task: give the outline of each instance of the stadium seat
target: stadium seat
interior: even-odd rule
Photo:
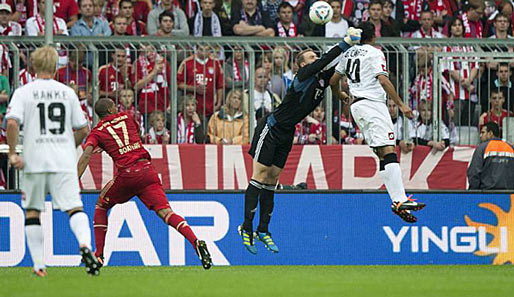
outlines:
[[[502,125],[503,129],[502,130],[502,138],[512,143],[513,141],[514,143],[514,117],[505,117],[503,120]]]
[[[462,145],[475,145],[479,143],[479,132],[477,127],[461,126],[460,127],[456,127],[458,136],[460,141],[458,142]]]

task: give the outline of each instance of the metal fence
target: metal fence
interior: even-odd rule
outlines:
[[[160,142],[169,143],[249,143],[257,120],[279,105],[296,71],[294,57],[300,50],[313,48],[319,55],[340,40],[323,38],[208,38],[179,37],[171,39],[155,37],[116,37],[100,38],[55,36],[54,41],[60,55],[57,79],[75,88],[93,125],[97,120],[92,108],[98,98],[110,97],[124,110],[132,112],[141,122],[143,141],[150,143]],[[412,121],[402,120],[392,105],[390,110],[397,126],[399,138],[407,143],[429,141],[439,142],[448,137],[451,144],[477,144],[478,132],[484,119],[505,121],[503,135],[512,137],[512,118],[513,104],[510,69],[514,58],[514,40],[474,39],[410,39],[382,38],[376,42],[386,56],[391,79],[402,99],[414,109],[418,118]],[[296,143],[341,144],[361,143],[366,141],[343,110],[343,106],[333,98],[329,89],[322,107],[297,126]],[[21,38],[5,37],[0,42],[12,63],[8,74],[13,89],[31,79],[29,52],[45,43],[42,38]],[[503,109],[496,116],[498,103],[489,100],[503,62],[508,62],[508,85],[495,87],[503,94]],[[477,76],[467,82],[470,72]],[[508,116],[501,116],[504,108]]]

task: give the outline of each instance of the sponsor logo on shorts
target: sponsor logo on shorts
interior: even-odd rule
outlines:
[[[24,191],[22,191],[21,194],[21,200],[24,201],[26,200],[26,195]]]
[[[389,132],[388,135],[389,140],[394,140],[395,136],[394,137],[394,132]]]

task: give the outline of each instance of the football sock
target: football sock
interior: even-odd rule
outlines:
[[[385,156],[383,161],[381,161],[379,173],[384,183],[392,201],[394,202],[396,201],[403,202],[407,201],[402,179],[401,170],[395,153],[392,153]]]
[[[80,246],[85,246],[91,249],[91,233],[88,216],[82,211],[78,211],[71,214],[69,220],[70,226]]]
[[[251,179],[245,192],[244,213],[244,220],[242,228],[249,232],[253,232],[253,220],[257,209],[259,193],[260,193],[262,188],[263,188],[263,184],[255,180]]]
[[[96,205],[93,223],[94,226],[95,242],[96,249],[95,254],[97,256],[103,256],[105,241],[106,234],[108,225],[108,210],[100,207]]]
[[[25,231],[27,239],[27,244],[32,258],[34,269],[35,270],[45,269],[44,259],[43,242],[43,233],[39,218],[27,218],[25,221]]]
[[[260,212],[259,225],[256,231],[260,232],[269,233],[268,228],[273,210],[274,206],[274,195],[275,185],[265,185],[261,192],[259,200],[260,206]]]
[[[181,234],[192,244],[195,249],[196,247],[195,241],[196,243],[197,238],[185,219],[179,215],[176,214],[171,211],[163,218],[166,223],[174,228]]]

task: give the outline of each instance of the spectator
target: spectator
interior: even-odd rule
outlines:
[[[207,118],[220,108],[222,103],[223,97],[224,79],[223,70],[220,63],[210,57],[211,51],[207,45],[198,45],[193,56],[186,58],[180,65],[177,74],[177,78],[178,88],[186,93],[195,95],[198,103],[198,110],[201,115]]]
[[[144,130],[143,121],[143,117],[140,111],[136,109],[133,103],[134,103],[134,90],[130,88],[125,88],[120,90],[119,94],[119,98],[118,111],[120,112],[124,112],[130,114],[140,125],[140,131],[142,134]]]
[[[288,53],[284,47],[277,47],[272,51],[273,59],[273,66],[270,79],[270,91],[277,94],[282,98],[284,97],[289,87],[293,80],[293,74],[289,67],[289,57]]]
[[[508,34],[508,30],[510,29],[510,22],[511,22],[510,18],[503,14],[499,13],[498,13],[494,19],[494,30],[491,30],[495,32],[488,38],[499,39],[510,39],[514,38],[512,36]]]
[[[56,74],[56,80],[67,85],[72,86],[76,85],[77,89],[76,91],[79,98],[81,100],[86,98],[88,93],[87,87],[92,85],[92,76],[91,71],[83,66],[84,60],[84,50],[80,47],[70,51],[68,65],[63,67],[59,68]],[[79,21],[75,24],[79,24],[80,20]]]
[[[261,117],[263,112],[269,113],[277,107],[281,102],[280,97],[276,94],[271,92],[267,88],[269,81],[269,74],[264,68],[260,67],[255,70],[255,83],[253,103],[257,116],[257,117]],[[248,113],[250,103],[249,100],[248,88],[244,91],[246,96],[243,101],[243,109],[245,113]],[[261,116],[257,111],[260,110]]]
[[[353,21],[353,26],[357,27],[360,23],[368,20],[369,18],[369,6],[370,0],[354,0],[354,6],[353,15],[351,19],[352,23]]]
[[[357,125],[355,125],[350,113],[348,109],[348,112],[341,112],[340,116],[337,117],[335,121],[335,128],[338,133],[334,133],[339,139],[339,143],[346,144],[365,144],[364,137]]]
[[[197,37],[200,36],[214,36],[218,37],[223,35],[222,30],[222,26],[220,20],[218,16],[213,10],[215,5],[214,0],[201,0],[200,5],[202,9],[196,13],[195,17],[190,19],[189,24],[190,28],[190,32],[193,32],[193,35]]]
[[[126,63],[127,56],[125,48],[117,48],[111,51],[111,61],[109,64],[101,66],[98,71],[99,73],[99,92],[100,98],[111,98],[117,102],[117,98],[119,98],[119,91],[124,88],[131,87],[133,83],[132,70],[132,66]]]
[[[298,37],[297,27],[293,21],[293,6],[287,2],[281,2],[278,8],[278,14],[279,18],[276,23],[275,30],[275,36],[282,37]]]
[[[343,18],[342,11],[342,4],[341,0],[330,0],[330,4],[333,10],[333,16],[330,22],[329,22],[324,26],[325,32],[324,36],[332,38],[343,38],[346,34],[349,27],[348,22]]]
[[[395,30],[395,26],[386,24],[381,18],[383,9],[382,8],[382,4],[381,0],[371,0],[368,7],[369,20],[375,27],[375,31],[376,37],[383,37],[400,36],[400,31]],[[389,63],[393,65],[395,63]]]
[[[113,20],[112,23],[112,28],[113,36],[123,36],[130,35],[127,31],[128,26],[127,21],[127,20],[124,16],[120,15],[116,15]]]
[[[243,6],[239,12],[233,12],[233,15],[231,19],[231,23],[233,27],[233,31],[235,35],[246,36],[264,36],[273,37],[275,33],[273,29],[273,24],[272,24],[268,14],[263,14],[257,5],[257,0],[243,0]]]
[[[478,100],[476,93],[475,85],[478,74],[478,69],[475,62],[471,59],[449,59],[444,67],[445,75],[449,76],[448,82],[450,83],[451,97],[449,104],[454,105],[454,109],[456,125],[464,125],[473,126],[477,124],[474,114],[475,107]],[[464,29],[461,19],[454,17],[449,21],[449,37],[462,38]],[[473,48],[468,46],[447,46],[443,48],[443,52],[473,52]]]
[[[293,22],[297,24],[300,24],[302,20],[305,6],[306,2],[305,0],[284,0],[282,1],[288,2],[294,7]]]
[[[20,24],[22,28],[25,28],[25,25],[28,18],[32,16],[34,9],[34,1],[30,0],[8,0],[4,2],[4,3],[9,5],[11,9],[11,13],[10,18],[11,21],[16,22]]]
[[[45,28],[45,18],[44,14],[45,8],[45,0],[38,0],[38,12],[35,16],[31,17],[26,21],[25,34],[28,36],[43,36]],[[69,35],[67,26],[65,20],[59,17],[55,14],[53,18],[53,23],[52,25],[54,35]]]
[[[242,5],[240,0],[215,0],[215,5],[214,12],[218,15],[222,28],[222,36],[229,36],[233,35],[231,21],[232,11],[239,11]]]
[[[208,125],[208,134],[211,143],[220,144],[249,144],[249,124],[248,115],[242,111],[242,100],[243,92],[239,89],[233,89],[228,93],[225,105],[210,118]]]
[[[489,122],[481,128],[480,135],[481,144],[477,147],[467,170],[467,174],[469,185],[469,189],[480,189],[484,190],[497,189],[514,189],[514,150],[513,145],[501,140],[498,125],[493,122]]]
[[[496,72],[496,79],[492,80],[490,86],[482,88],[482,95],[480,98],[480,105],[484,107],[489,106],[489,102],[486,100],[489,98],[488,93],[492,90],[501,91],[505,100],[503,107],[509,111],[514,111],[514,88],[512,87],[511,72],[510,68],[508,63],[498,63],[498,69]]]
[[[156,110],[150,114],[150,124],[151,126],[148,133],[145,138],[145,143],[152,144],[170,144],[170,134],[168,129],[166,129],[164,125],[165,121],[164,113],[162,111]]]
[[[155,36],[164,37],[169,37],[173,36],[172,30],[173,30],[174,23],[173,14],[169,11],[163,11],[159,16],[159,28]]]
[[[426,10],[432,11],[433,15],[434,23],[438,30],[438,31],[442,31],[444,24],[449,21],[449,20],[456,10],[455,1],[449,0],[426,0],[425,4]]]
[[[8,4],[0,4],[0,36],[21,36],[22,30],[21,26],[17,22],[9,21],[11,14],[11,8]],[[0,45],[0,75],[8,76],[8,69],[12,67],[8,49],[7,45]]]
[[[134,18],[134,3],[130,0],[121,0],[119,3],[119,14],[127,19],[127,35],[140,36],[147,34],[146,29],[146,24],[142,21]]]
[[[30,59],[28,59],[26,68],[20,70],[19,75],[18,73],[19,86],[22,86],[34,80],[35,80],[35,70],[34,70],[30,61]]]
[[[398,107],[392,99],[388,99],[387,102],[388,110],[392,120],[394,128],[394,133],[396,138],[396,142],[402,151],[402,152],[406,153],[410,152],[414,150],[415,145],[412,141],[404,139],[403,135],[404,125],[404,120],[403,115],[399,113]]]
[[[89,128],[91,128],[93,125],[94,104],[93,100],[92,87],[88,85],[87,89],[86,87],[87,91],[85,98],[78,98],[80,99],[84,99],[80,101],[81,107],[85,117],[87,119]],[[72,89],[78,94],[78,86],[76,85],[71,85]]]
[[[228,58],[224,65],[225,71],[224,69],[226,86],[230,88],[244,88],[248,84],[249,80],[249,62],[247,58],[243,49],[239,46],[235,46],[233,49],[233,56]]]
[[[412,38],[442,38],[444,37],[441,33],[434,29],[434,16],[432,11],[428,10],[421,12],[420,21],[421,25],[420,29],[412,33]]]
[[[205,139],[204,131],[201,120],[197,112],[197,101],[193,95],[186,95],[183,100],[177,119],[177,143],[186,143],[190,144],[195,143],[204,143]]]
[[[408,121],[408,127],[409,139],[412,139],[416,145],[421,145],[428,146],[436,150],[441,151],[450,145],[450,132],[446,125],[442,122],[440,123],[441,129],[442,140],[439,142],[433,140],[432,112],[432,106],[425,101],[421,101],[423,102],[418,106],[418,116],[416,120]]]
[[[56,16],[65,20],[67,24],[67,28],[72,28],[74,24],[78,21],[79,8],[78,4],[76,0],[54,0],[54,12]],[[38,0],[38,2],[40,1],[42,0]]]
[[[468,6],[467,10],[463,13],[461,17],[464,29],[463,38],[482,38],[483,26],[481,21],[482,15],[483,17],[485,7],[484,0],[468,0]]]
[[[152,0],[132,0],[133,6],[133,15],[134,20],[139,21],[140,21],[146,25],[147,20],[149,12],[150,12],[153,7]]]
[[[7,76],[0,74],[0,115],[4,115],[6,112],[10,95],[11,94],[9,81]]]
[[[176,36],[185,36],[189,35],[189,28],[186,16],[183,10],[178,7],[173,5],[172,0],[161,0],[160,4],[156,8],[152,9],[148,15],[147,30],[148,34],[153,35],[157,33],[158,26],[159,24],[158,20],[159,16],[163,11],[167,10],[172,12],[174,17],[174,23],[173,34]]]
[[[431,104],[433,96],[433,77],[432,56],[431,51],[427,50],[428,51],[417,51],[417,59],[416,63],[417,67],[417,74],[409,90],[410,96],[410,101],[409,105],[413,110],[417,109],[421,101],[424,100]],[[448,82],[444,76],[439,77],[442,89],[442,100],[445,104],[450,94],[450,87]]]
[[[104,0],[94,0],[94,16],[104,21],[109,22],[109,21],[106,15],[105,14],[104,8],[105,2]]]
[[[278,22],[279,20],[279,15],[280,5],[285,2],[291,5],[291,7],[294,11],[294,7],[287,1],[281,0],[265,0],[267,1],[262,1],[262,8],[264,13],[268,13],[270,17],[270,19],[274,24]]]
[[[480,117],[479,121],[479,125],[480,129],[489,122],[494,122],[499,125],[500,130],[500,134],[502,131],[502,127],[504,117],[510,117],[514,116],[514,113],[510,112],[502,107],[505,101],[504,95],[500,90],[491,90],[489,102],[490,102],[490,109],[488,112],[484,112]]]
[[[14,21],[12,21],[8,20],[12,17],[12,10],[10,6],[7,4],[4,3],[0,4],[0,35],[5,36],[21,36],[23,31],[23,30],[20,24]]]
[[[136,62],[136,78],[137,82],[135,85],[136,92],[140,92],[138,107],[145,114],[149,115],[155,110],[164,112],[169,105],[171,100],[169,91],[169,87],[171,80],[170,76],[171,72],[169,63],[161,55],[157,53],[155,48],[151,45],[147,45],[142,48],[143,54],[141,54]]]
[[[198,6],[198,0],[174,0],[174,6],[184,11],[186,16],[188,20],[194,17],[197,12],[199,11]]]
[[[295,125],[295,131],[293,139],[293,144],[298,145],[303,145],[307,143],[309,137],[308,124],[309,126],[308,119],[313,119],[309,116],[308,116],[305,118],[300,122]]]
[[[101,19],[94,16],[94,5],[93,0],[81,0],[80,5],[81,19],[76,22],[71,29],[71,36],[111,36],[112,32],[107,22]]]
[[[264,68],[269,74],[271,74],[273,70],[273,57],[272,52],[268,51],[264,52],[263,52],[256,66],[257,68],[260,67]]]
[[[313,144],[327,144],[327,132],[325,118],[325,110],[323,106],[319,105],[312,111],[312,120],[310,124],[309,130],[308,143]]]

